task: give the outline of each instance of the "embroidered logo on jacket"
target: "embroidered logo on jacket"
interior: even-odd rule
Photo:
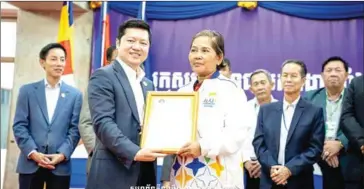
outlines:
[[[203,106],[206,107],[214,107],[216,103],[216,92],[210,92],[208,96],[208,97],[203,100]]]

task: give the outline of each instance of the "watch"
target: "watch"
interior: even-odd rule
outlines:
[[[343,148],[344,148],[343,144],[342,144],[341,140],[337,139],[335,140],[338,141],[340,143],[340,147]]]

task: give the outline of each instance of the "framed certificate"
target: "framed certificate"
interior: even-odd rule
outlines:
[[[149,92],[147,97],[144,121],[142,130],[141,143],[141,148],[160,149],[164,152],[162,153],[171,154],[177,153],[182,146],[188,142],[196,140],[197,124],[198,100],[198,93],[194,92],[156,92]]]

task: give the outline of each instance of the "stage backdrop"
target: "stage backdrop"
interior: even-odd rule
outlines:
[[[250,99],[253,95],[248,91],[249,85],[249,76],[253,70],[263,68],[271,72],[276,83],[275,89],[273,93],[277,98],[281,98],[281,87],[279,79],[280,65],[287,59],[300,59],[306,63],[309,71],[306,84],[303,90],[307,91],[323,86],[320,75],[322,61],[331,56],[341,56],[350,63],[350,73],[349,80],[363,73],[363,19],[357,19],[341,21],[319,21],[303,19],[285,15],[258,7],[255,11],[248,11],[238,8],[216,15],[197,19],[173,21],[149,21],[152,29],[152,44],[150,54],[150,59],[152,66],[154,84],[161,90],[175,90],[190,81],[192,77],[188,59],[188,53],[192,37],[198,32],[204,29],[211,29],[222,33],[225,39],[225,47],[226,57],[231,60],[234,80],[245,90]],[[114,42],[117,35],[118,26],[130,17],[110,11],[111,38]],[[97,11],[94,18],[96,24],[100,16]],[[95,54],[100,52],[92,52]]]

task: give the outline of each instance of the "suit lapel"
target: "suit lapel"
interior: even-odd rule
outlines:
[[[51,124],[53,124],[53,123],[59,114],[61,114],[60,112],[62,109],[68,98],[68,92],[69,94],[68,87],[65,83],[64,83],[61,84],[60,92],[58,98],[56,107],[51,121]]]
[[[142,88],[144,100],[145,103],[147,96],[146,96],[148,89],[148,83],[143,79],[141,83],[140,83]]]
[[[295,109],[295,110],[291,123],[288,133],[287,140],[286,144],[288,144],[290,139],[292,136],[295,129],[302,114],[304,110],[304,103],[302,98],[301,98],[298,103]]]
[[[274,135],[276,140],[274,140],[275,144],[275,151],[274,155],[276,159],[278,159],[278,155],[280,143],[280,139],[279,141],[280,135],[281,125],[283,110],[283,104],[281,101],[276,104],[276,108],[275,115],[271,116],[277,121],[271,122],[277,124],[273,124],[274,126],[272,129],[273,135],[273,137]]]
[[[319,95],[318,102],[315,103],[321,103],[322,105],[324,115],[324,119],[326,122],[326,105],[327,101],[326,88],[325,88],[322,90],[321,91]]]
[[[138,114],[135,97],[133,93],[133,91],[130,84],[126,74],[125,72],[118,61],[115,60],[113,63],[113,66],[115,73],[116,76],[124,90],[125,95],[127,99],[129,105],[132,111],[132,113],[134,117],[138,122],[140,124],[139,116]]]
[[[39,82],[35,85],[35,95],[36,97],[40,108],[45,120],[49,123],[50,123],[50,121],[48,117],[47,105],[46,104],[45,86],[44,80],[43,80]]]

